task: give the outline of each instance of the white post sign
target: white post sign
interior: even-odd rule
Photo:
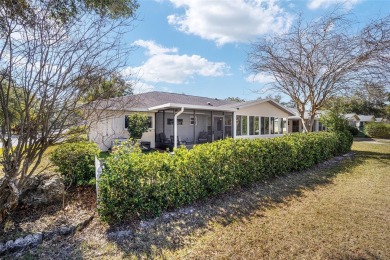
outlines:
[[[102,172],[102,167],[101,163],[98,159],[96,155],[95,157],[95,167],[96,183],[96,189],[97,197],[97,201],[99,201],[99,187],[98,183],[100,179],[100,176]]]

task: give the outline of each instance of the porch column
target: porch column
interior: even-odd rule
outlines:
[[[214,136],[213,121],[213,111],[211,111],[211,142],[214,142]]]
[[[237,128],[236,123],[236,114],[234,111],[232,117],[233,131],[233,135],[232,135],[235,140],[236,137],[236,126]]]
[[[163,110],[163,121],[162,119],[163,123],[163,132],[165,136],[165,110]]]
[[[177,143],[178,139],[177,132],[177,120],[178,116],[184,112],[184,107],[181,107],[181,109],[178,113],[174,115],[174,139],[173,137],[174,141],[174,148],[177,148]]]
[[[222,127],[223,129],[222,130],[223,134],[222,139],[225,139],[225,112],[222,112],[223,116]]]
[[[196,125],[197,121],[195,117],[196,117],[196,110],[193,110],[193,117],[194,121],[193,130],[193,143],[196,144]]]

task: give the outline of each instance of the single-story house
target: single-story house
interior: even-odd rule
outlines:
[[[289,117],[288,120],[289,129],[287,130],[291,133],[298,132],[303,132],[303,127],[301,118],[299,112],[295,109],[290,108],[290,109],[294,114],[294,116]],[[319,119],[321,114],[324,112],[318,110],[318,114],[315,116],[313,124],[313,132],[323,131],[326,129],[325,128],[322,124]],[[305,124],[307,125],[308,121],[310,120],[310,116],[309,112],[305,112],[304,115]]]
[[[378,122],[374,115],[359,115],[355,113],[351,113],[349,114],[345,114],[344,116],[348,121],[350,125],[359,129],[359,130],[363,130],[365,122]]]
[[[374,122],[376,121],[375,116],[371,115],[357,115],[359,119],[360,120],[356,121],[356,126],[359,130],[363,130],[364,126],[365,123],[370,122]]]
[[[97,143],[100,149],[104,151],[111,149],[116,140],[129,139],[126,117],[132,113],[139,112],[145,113],[149,118],[149,130],[142,135],[141,142],[153,148],[171,148],[183,144],[189,146],[196,144],[223,139],[228,137],[237,138],[267,138],[280,136],[292,131],[292,127],[288,125],[288,118],[295,115],[292,111],[272,99],[267,99],[243,102],[239,102],[180,94],[153,91],[135,95],[119,97],[101,101],[96,108],[101,111],[98,119],[91,123],[89,134],[89,139]]]
[[[353,127],[358,127],[357,124],[357,123],[360,119],[356,113],[348,113],[350,114],[346,114],[345,113],[344,118],[348,120],[349,125]]]

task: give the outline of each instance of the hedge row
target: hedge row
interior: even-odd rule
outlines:
[[[364,126],[364,132],[368,137],[379,138],[390,138],[390,124],[374,122],[370,123],[366,123]]]
[[[349,133],[336,133],[322,132],[320,133],[298,134],[287,135],[283,137],[270,139],[227,139],[207,144],[199,145],[190,150],[183,148],[175,149],[175,154],[161,153],[155,153],[143,154],[137,151],[131,153],[126,152],[126,148],[119,149],[108,158],[99,184],[100,188],[100,203],[99,212],[103,219],[110,221],[119,221],[136,216],[145,217],[155,216],[165,210],[191,203],[200,199],[224,192],[236,186],[245,186],[258,181],[267,179],[279,174],[305,169],[336,155],[346,153],[351,149],[352,137]]]

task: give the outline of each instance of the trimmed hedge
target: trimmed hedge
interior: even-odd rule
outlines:
[[[177,207],[224,192],[236,186],[246,186],[252,183],[270,178],[276,175],[308,168],[333,156],[346,153],[350,150],[352,143],[352,136],[348,133],[338,133],[320,132],[322,133],[293,134],[271,139],[227,139],[207,144],[197,145],[192,149],[180,148],[175,150],[175,154],[161,153],[142,154],[139,150],[131,153],[124,152],[120,149],[107,159],[99,184],[100,190],[99,212],[102,218],[107,221],[119,221],[136,216],[145,217],[155,216],[168,209]]]
[[[58,170],[64,178],[66,184],[69,185],[77,185],[75,186],[93,184],[95,180],[95,155],[98,156],[100,152],[99,148],[94,142],[82,141],[83,142],[65,143],[61,144],[51,155],[50,159],[54,165],[58,167]]]
[[[379,138],[390,138],[390,124],[373,122],[371,123],[366,123],[364,126],[364,132],[368,137]]]

